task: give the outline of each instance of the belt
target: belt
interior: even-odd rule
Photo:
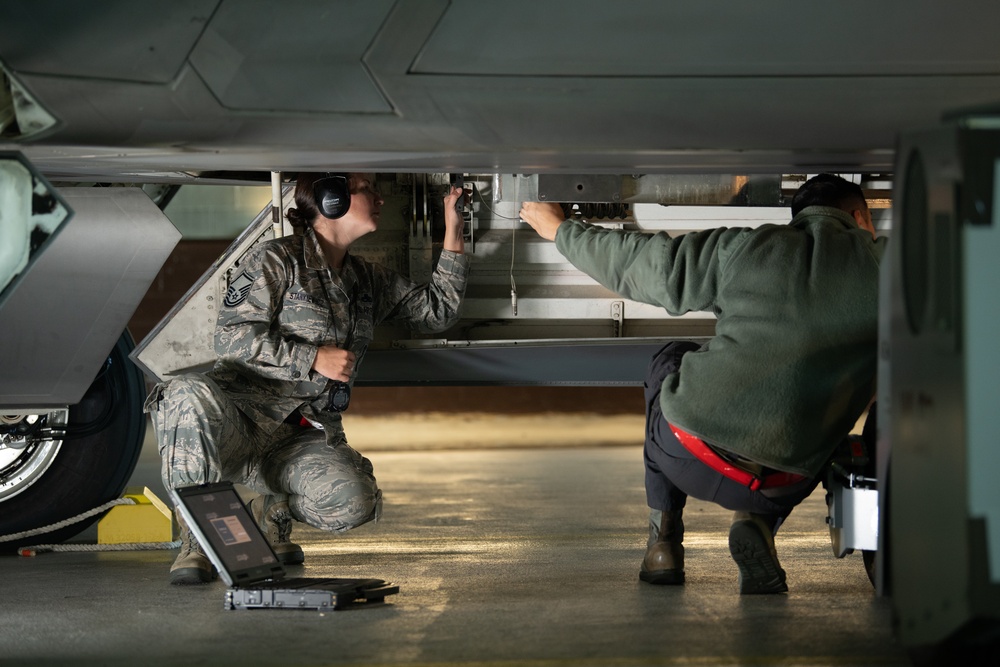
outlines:
[[[806,481],[806,477],[798,474],[776,471],[758,474],[753,473],[722,457],[716,450],[699,438],[678,428],[668,422],[671,430],[680,443],[701,462],[713,470],[753,491],[790,485]]]

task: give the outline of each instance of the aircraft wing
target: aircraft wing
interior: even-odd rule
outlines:
[[[952,113],[996,109],[1000,100],[1000,4],[985,0],[957,5],[930,0],[842,1],[834,3],[642,0],[626,2],[508,0],[504,3],[374,0],[329,2],[248,0],[106,0],[95,4],[34,0],[0,3],[0,60],[7,75],[5,101],[0,103],[3,142],[17,146],[50,178],[128,180],[211,178],[234,172],[327,169],[416,172],[729,173],[836,170],[873,172],[890,169],[898,132],[933,125]]]

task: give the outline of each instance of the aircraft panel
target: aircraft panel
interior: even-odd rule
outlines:
[[[0,43],[4,43],[2,57],[8,66],[21,72],[51,76],[120,80],[144,83],[167,83],[177,75],[215,8],[219,0],[172,0],[166,3],[155,0],[103,0],[99,3],[52,0],[32,0],[32,2],[0,2]]]
[[[471,74],[485,76],[536,76],[651,77],[896,76],[942,74],[998,74],[1000,44],[993,38],[1000,19],[1000,5],[977,5],[976,11],[961,11],[954,5],[931,1],[909,2],[904,10],[894,3],[853,0],[805,6],[798,0],[738,3],[725,0],[581,3],[581,12],[567,12],[564,4],[526,0],[508,0],[501,11],[485,11],[475,3],[452,3],[427,41],[411,71],[423,74]],[[965,34],[965,40],[949,39],[954,34]]]
[[[443,0],[318,3],[221,2],[207,20],[193,9],[216,5],[168,4],[137,21],[131,4],[89,4],[86,18],[53,33],[37,22],[0,27],[0,59],[10,78],[57,121],[49,132],[19,137],[16,125],[2,128],[5,142],[23,141],[25,155],[49,177],[73,171],[133,179],[156,176],[197,180],[202,172],[238,171],[359,170],[388,172],[545,173],[767,173],[890,170],[897,134],[973,110],[999,108],[1000,46],[991,33],[1000,18],[998,3],[981,1],[955,6],[924,0],[822,4],[779,1],[737,4],[716,2],[544,3],[448,3]],[[166,56],[149,63],[151,46],[184,15],[190,22]],[[19,17],[36,3],[8,2],[0,10]],[[95,54],[112,42],[116,70]],[[55,58],[63,70],[36,71],[36,64]],[[148,69],[139,80],[129,78],[129,67]],[[10,26],[26,29],[9,41]]]
[[[31,408],[63,406],[79,402],[113,347],[166,257],[177,243],[180,235],[147,196],[137,188],[68,188],[60,192],[74,213],[4,303],[0,327],[0,405]]]
[[[392,0],[355,0],[332,3],[300,2],[258,3],[248,11],[244,2],[223,2],[191,54],[191,62],[221,103],[229,109],[310,112],[391,113],[392,107],[374,84],[362,64],[362,57],[393,5]]]

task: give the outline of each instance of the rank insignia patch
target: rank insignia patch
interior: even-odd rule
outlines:
[[[244,271],[229,284],[223,303],[225,307],[234,307],[245,301],[253,284],[253,280],[246,270]]]

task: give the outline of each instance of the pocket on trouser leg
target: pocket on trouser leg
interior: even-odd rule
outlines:
[[[198,378],[183,376],[156,386],[146,402],[156,436],[162,463],[161,475],[165,486],[173,488],[221,480],[221,467],[216,439],[221,431],[220,425],[224,417],[215,403],[202,400]]]

